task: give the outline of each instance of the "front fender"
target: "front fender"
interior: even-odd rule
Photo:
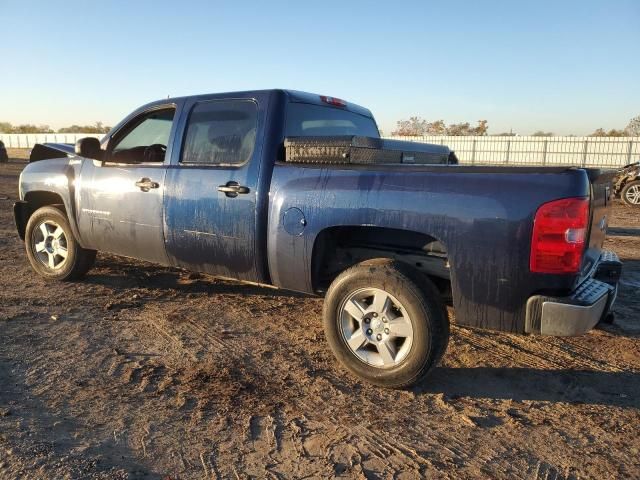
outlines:
[[[24,241],[25,237],[26,225],[30,216],[29,206],[27,202],[21,200],[14,203],[14,217],[16,226],[20,239]]]
[[[61,158],[40,161],[28,164],[20,175],[20,201],[14,205],[14,216],[20,237],[24,239],[27,222],[32,213],[42,206],[61,203],[64,207],[73,234],[81,246],[84,246],[80,233],[77,227],[77,209],[75,192],[80,174],[82,160],[77,158]]]

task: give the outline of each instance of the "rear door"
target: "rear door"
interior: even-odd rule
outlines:
[[[165,205],[166,243],[169,256],[174,265],[211,274],[250,281],[264,281],[262,268],[257,260],[256,250],[263,247],[257,245],[257,208],[261,153],[259,134],[263,131],[264,107],[256,98],[216,98],[207,100],[193,100],[185,105],[179,153],[169,169],[166,178]]]

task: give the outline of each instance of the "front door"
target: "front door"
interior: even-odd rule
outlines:
[[[166,168],[171,153],[170,149],[176,106],[158,106],[135,117],[116,132],[107,145],[104,161],[85,160],[82,169],[79,190],[80,201],[78,214],[83,243],[89,248],[163,264],[168,264],[164,241],[162,218],[163,196]]]
[[[211,274],[250,281],[263,281],[261,267],[256,265],[256,219],[260,154],[256,134],[259,130],[259,105],[254,99],[204,100],[187,106],[184,110],[189,112],[182,137],[182,151],[167,173],[165,199],[165,222],[167,230],[167,251],[174,265]]]

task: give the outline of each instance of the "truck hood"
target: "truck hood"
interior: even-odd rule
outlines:
[[[59,143],[44,143],[42,144],[36,144],[31,152],[29,162],[35,162],[41,160],[56,158],[64,158],[70,155],[75,155],[75,148],[73,144]]]

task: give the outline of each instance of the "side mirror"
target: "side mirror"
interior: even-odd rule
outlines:
[[[103,152],[102,152],[100,143],[97,138],[89,137],[79,139],[76,143],[75,148],[75,153],[80,156],[91,159],[102,160]]]

